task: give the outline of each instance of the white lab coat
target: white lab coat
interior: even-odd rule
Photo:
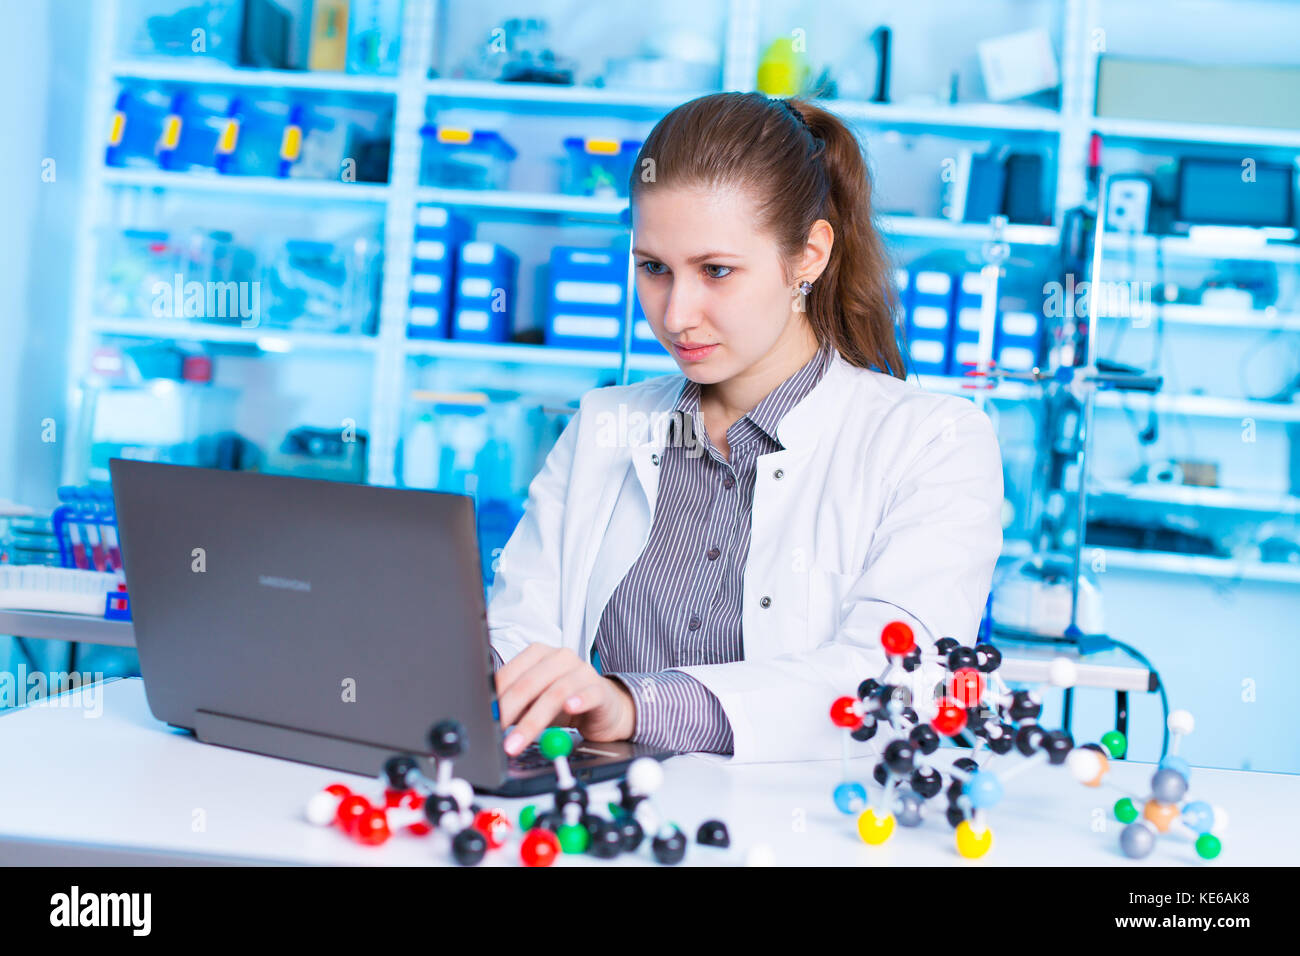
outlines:
[[[829,709],[835,697],[854,693],[862,678],[880,677],[886,662],[880,643],[881,627],[893,619],[909,622],[924,650],[943,635],[973,644],[1001,546],[1002,469],[996,434],[987,416],[972,403],[852,366],[836,351],[822,379],[779,423],[780,451],[758,457],[742,615],[744,661],[676,668],[701,681],[719,699],[733,729],[735,762],[834,758],[841,753],[843,731],[830,724]],[[571,649],[588,661],[605,604],[648,542],[669,413],[685,380],[681,374],[589,391],[530,485],[524,516],[501,553],[487,611],[491,642],[505,661],[536,640]],[[922,717],[941,672],[929,665],[910,676]]]

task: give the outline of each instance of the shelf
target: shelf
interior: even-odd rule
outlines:
[[[1300,132],[1294,129],[1236,126],[1098,117],[1090,119],[1090,129],[1104,136],[1141,141],[1157,141],[1295,148],[1300,149]]]
[[[208,323],[147,319],[96,317],[88,323],[91,330],[100,334],[170,340],[254,345],[269,353],[300,351],[372,352],[375,348],[375,337],[351,334],[316,333],[272,328],[246,328]]]
[[[629,207],[628,200],[623,197],[600,198],[548,193],[539,193],[493,190],[468,190],[424,186],[416,191],[417,202],[434,203],[451,206],[520,211],[544,215],[569,216],[592,216],[617,222]]]
[[[1242,511],[1254,511],[1285,515],[1300,515],[1300,497],[1215,487],[1205,487],[1170,484],[1147,484],[1126,482],[1098,483],[1090,492],[1096,496],[1122,497],[1128,500],[1192,507]]]
[[[594,108],[629,109],[651,113],[665,113],[683,103],[709,92],[641,91],[580,86],[527,83],[504,83],[491,81],[456,79],[433,79],[426,82],[425,91],[429,96],[446,99],[478,101],[485,103],[531,103]]]
[[[1151,326],[1157,321],[1173,324],[1223,328],[1228,330],[1243,329],[1285,331],[1300,331],[1300,313],[1284,313],[1271,306],[1265,309],[1239,310],[1209,307],[1192,304],[1153,304]],[[1099,313],[1098,318],[1111,318]]]
[[[387,183],[355,183],[247,176],[223,176],[210,173],[165,171],[159,169],[103,167],[102,178],[107,185],[182,190],[228,194],[263,195],[281,198],[383,202],[389,197]]]
[[[1195,555],[1125,549],[1101,545],[1087,544],[1084,550],[1089,553],[1098,549],[1102,552],[1107,570],[1115,568],[1226,579],[1300,584],[1300,565],[1243,560]]]
[[[109,66],[110,72],[115,78],[214,85],[281,88],[289,89],[391,94],[397,90],[399,80],[395,77],[367,76],[325,71],[303,71],[230,67],[207,60],[179,58],[118,61]]]
[[[1204,395],[1173,395],[1101,391],[1095,396],[1096,406],[1100,408],[1117,408],[1130,407],[1138,411],[1145,411],[1154,406],[1157,411],[1203,417],[1245,418],[1282,422],[1300,422],[1300,403],[1279,403],[1256,400],[1226,398]]]
[[[1062,124],[1059,112],[1041,107],[1011,106],[993,103],[947,104],[878,103],[854,100],[817,100],[817,104],[835,113],[845,119],[884,126],[911,126],[935,129],[954,128],[997,131],[1023,131],[1058,133]]]
[[[1157,250],[1167,256],[1188,259],[1258,261],[1282,263],[1300,263],[1300,244],[1283,242],[1243,243],[1220,240],[1196,239],[1180,236],[1131,235],[1117,232],[1104,232],[1103,237],[1103,251],[1108,254],[1137,253],[1154,254]]]
[[[993,241],[994,237],[993,225],[986,223],[955,222],[947,219],[893,215],[878,216],[880,229],[888,235],[915,238],[931,238],[955,241],[972,241],[976,242]],[[1002,230],[1002,239],[1010,244],[1055,247],[1059,240],[1059,230],[1053,226],[1010,224]]]
[[[404,346],[407,356],[430,356],[454,358],[459,360],[497,362],[521,365],[534,365],[582,368],[617,369],[620,365],[619,352],[553,348],[545,345],[510,343],[484,343],[431,339],[405,339]]]

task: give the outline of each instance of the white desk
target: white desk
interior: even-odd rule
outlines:
[[[51,702],[0,715],[0,753],[4,753],[5,781],[0,786],[0,864],[265,863],[426,865],[449,861],[445,842],[399,834],[378,849],[357,845],[336,830],[314,828],[300,816],[307,797],[332,781],[377,794],[378,781],[200,743],[152,718],[139,678],[99,684],[101,713]],[[1119,825],[1104,812],[1119,795],[1078,786],[1064,767],[1038,767],[1008,783],[1008,796],[990,815],[995,845],[981,861],[958,857],[939,795],[927,805],[927,820],[915,830],[899,827],[886,845],[871,848],[858,840],[853,819],[834,810],[830,792],[840,777],[838,761],[732,766],[715,757],[685,756],[669,760],[658,806],[690,836],[686,863],[740,864],[749,845],[769,845],[779,864],[891,865],[1203,865],[1189,843],[1166,836],[1146,861],[1128,861],[1117,848]],[[1201,769],[1193,772],[1191,796],[1223,805],[1232,818],[1219,861],[1231,865],[1293,865],[1300,856],[1300,834],[1293,811],[1300,799],[1300,776]],[[732,849],[718,850],[694,844],[695,827],[709,817],[724,819],[731,831]],[[1130,789],[1144,792],[1151,765],[1119,762],[1112,775]],[[564,856],[558,865],[625,865],[652,861],[645,845],[637,854],[608,863],[584,856]],[[517,838],[502,850],[490,852],[484,865],[518,863]],[[612,782],[591,786],[592,805],[601,807],[615,792]],[[525,801],[482,798],[484,806],[501,805],[515,818]],[[862,780],[868,777],[873,760],[854,760]],[[1106,819],[1106,833],[1091,830],[1096,818]],[[196,829],[197,810],[202,812],[204,828]]]

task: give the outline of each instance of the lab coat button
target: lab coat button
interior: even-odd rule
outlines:
[[[781,468],[774,471],[773,476],[777,480],[781,480],[784,476],[784,472]]]
[[[657,454],[652,454],[651,459],[653,465],[659,465],[660,461],[660,456]]]
[[[772,602],[770,597],[765,595],[761,598],[760,603],[761,607],[766,609],[770,606]]]

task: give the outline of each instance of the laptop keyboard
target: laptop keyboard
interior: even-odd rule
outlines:
[[[508,765],[511,770],[532,770],[553,766],[553,762],[542,755],[536,743],[532,743],[517,755],[508,758]],[[570,764],[575,765],[598,759],[603,755],[592,753],[587,753],[575,748],[568,758]]]

